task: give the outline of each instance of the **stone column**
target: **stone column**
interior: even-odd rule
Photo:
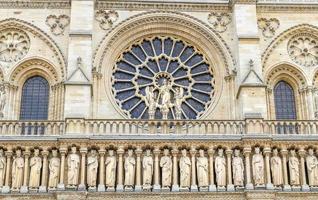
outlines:
[[[177,148],[174,148],[171,152],[173,159],[173,179],[172,192],[177,192],[179,191],[178,178],[178,163],[177,159],[178,153],[179,152]]]
[[[67,149],[66,147],[62,147],[59,149],[61,157],[60,172],[60,179],[59,183],[57,187],[58,190],[65,190],[64,178],[65,172],[65,160]]]
[[[302,185],[301,187],[302,191],[310,191],[310,189],[307,183],[306,176],[305,160],[306,152],[304,149],[300,149],[298,152],[298,153],[300,157],[300,175],[301,185]]]
[[[135,191],[138,192],[142,191],[141,180],[141,159],[142,149],[139,147],[137,147],[136,151],[135,149],[136,157],[136,178]]]
[[[160,150],[157,146],[153,151],[154,157],[154,181],[153,190],[154,192],[158,192],[162,191],[160,190],[161,186],[160,188],[159,177],[159,156],[161,151]]]
[[[191,177],[191,191],[195,191],[194,192],[198,191],[198,187],[196,183],[196,157],[195,157],[197,152],[195,148],[193,146],[190,151],[191,159],[191,172],[192,170]]]
[[[43,193],[47,192],[47,186],[48,170],[48,155],[49,153],[47,149],[42,149],[44,150],[40,153],[42,153],[43,161],[42,173],[41,182],[41,186],[39,188],[39,192]]]
[[[6,167],[5,180],[5,184],[2,189],[2,193],[9,193],[10,191],[10,182],[9,178],[10,180],[11,166],[11,160],[13,152],[12,151],[11,147],[5,152],[6,158]]]
[[[232,163],[231,165],[232,159],[232,151],[231,149],[227,149],[226,151],[227,163],[227,191],[235,191],[234,184],[233,186],[232,173]]]
[[[86,189],[85,179],[86,175],[86,159],[87,149],[86,147],[82,147],[81,149],[80,147],[81,161],[81,172],[80,183],[78,189],[78,190],[83,191],[87,190]]]
[[[20,189],[20,193],[28,193],[28,184],[29,180],[28,182],[29,174],[29,158],[31,153],[29,149],[27,147],[23,153],[24,157],[24,172],[23,185]]]
[[[98,150],[100,159],[99,168],[99,177],[98,192],[104,192],[105,190],[105,180],[104,182],[105,174],[105,157],[106,151],[104,147],[102,147],[99,151]]]
[[[281,150],[282,158],[282,163],[284,182],[283,190],[286,191],[291,191],[291,186],[289,185],[288,176],[287,164],[287,160],[288,150],[287,149],[283,149]]]
[[[274,188],[274,187],[271,181],[270,164],[270,158],[271,148],[269,147],[265,147],[263,153],[264,151],[265,157],[265,161],[266,177],[266,189],[273,190]]]
[[[209,189],[210,193],[212,191],[216,191],[216,186],[214,180],[214,162],[213,162],[214,160],[213,155],[214,157],[214,152],[215,152],[213,148],[212,147],[208,149],[209,163],[209,180],[210,186],[209,184]]]
[[[251,177],[251,166],[250,159],[251,151],[251,147],[244,147],[243,152],[243,153],[245,157],[245,168],[246,180],[246,184],[245,188],[249,190],[250,190],[254,189],[253,182],[252,184]]]
[[[120,146],[117,151],[118,157],[118,163],[117,180],[117,184],[116,191],[118,192],[122,192],[124,191],[123,180],[123,156],[124,152],[125,152],[123,147],[121,146]]]

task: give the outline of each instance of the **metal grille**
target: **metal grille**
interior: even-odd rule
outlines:
[[[288,120],[297,119],[296,114],[295,101],[294,92],[292,88],[289,84],[284,81],[279,81],[276,85],[274,89],[275,108],[276,114],[276,119],[279,120]]]

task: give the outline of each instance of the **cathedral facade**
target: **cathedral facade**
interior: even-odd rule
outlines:
[[[7,199],[170,199],[228,199],[279,200],[318,199],[318,0],[161,0],[0,0],[0,199]]]

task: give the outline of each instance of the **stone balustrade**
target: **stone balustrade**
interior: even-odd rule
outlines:
[[[42,193],[58,191],[121,192],[139,192],[143,191],[162,192],[207,192],[230,191],[259,190],[302,191],[318,191],[318,172],[317,147],[312,141],[305,145],[300,142],[293,144],[286,142],[267,142],[263,140],[238,142],[213,142],[209,141],[193,142],[154,142],[134,142],[126,143],[122,142],[92,141],[83,142],[83,138],[76,141],[65,141],[57,142],[53,141],[27,142],[21,143],[9,141],[7,145],[2,145],[0,151],[0,186],[2,193]]]

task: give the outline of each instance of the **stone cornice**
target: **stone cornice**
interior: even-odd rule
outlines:
[[[69,9],[71,6],[71,1],[69,0],[27,0],[18,0],[20,1],[12,0],[0,0],[0,8],[30,8],[41,9],[45,8],[58,9]]]
[[[263,3],[258,3],[257,6],[257,11],[260,12],[288,12],[292,13],[317,12],[318,10],[318,4],[279,4],[269,3],[267,4]]]

